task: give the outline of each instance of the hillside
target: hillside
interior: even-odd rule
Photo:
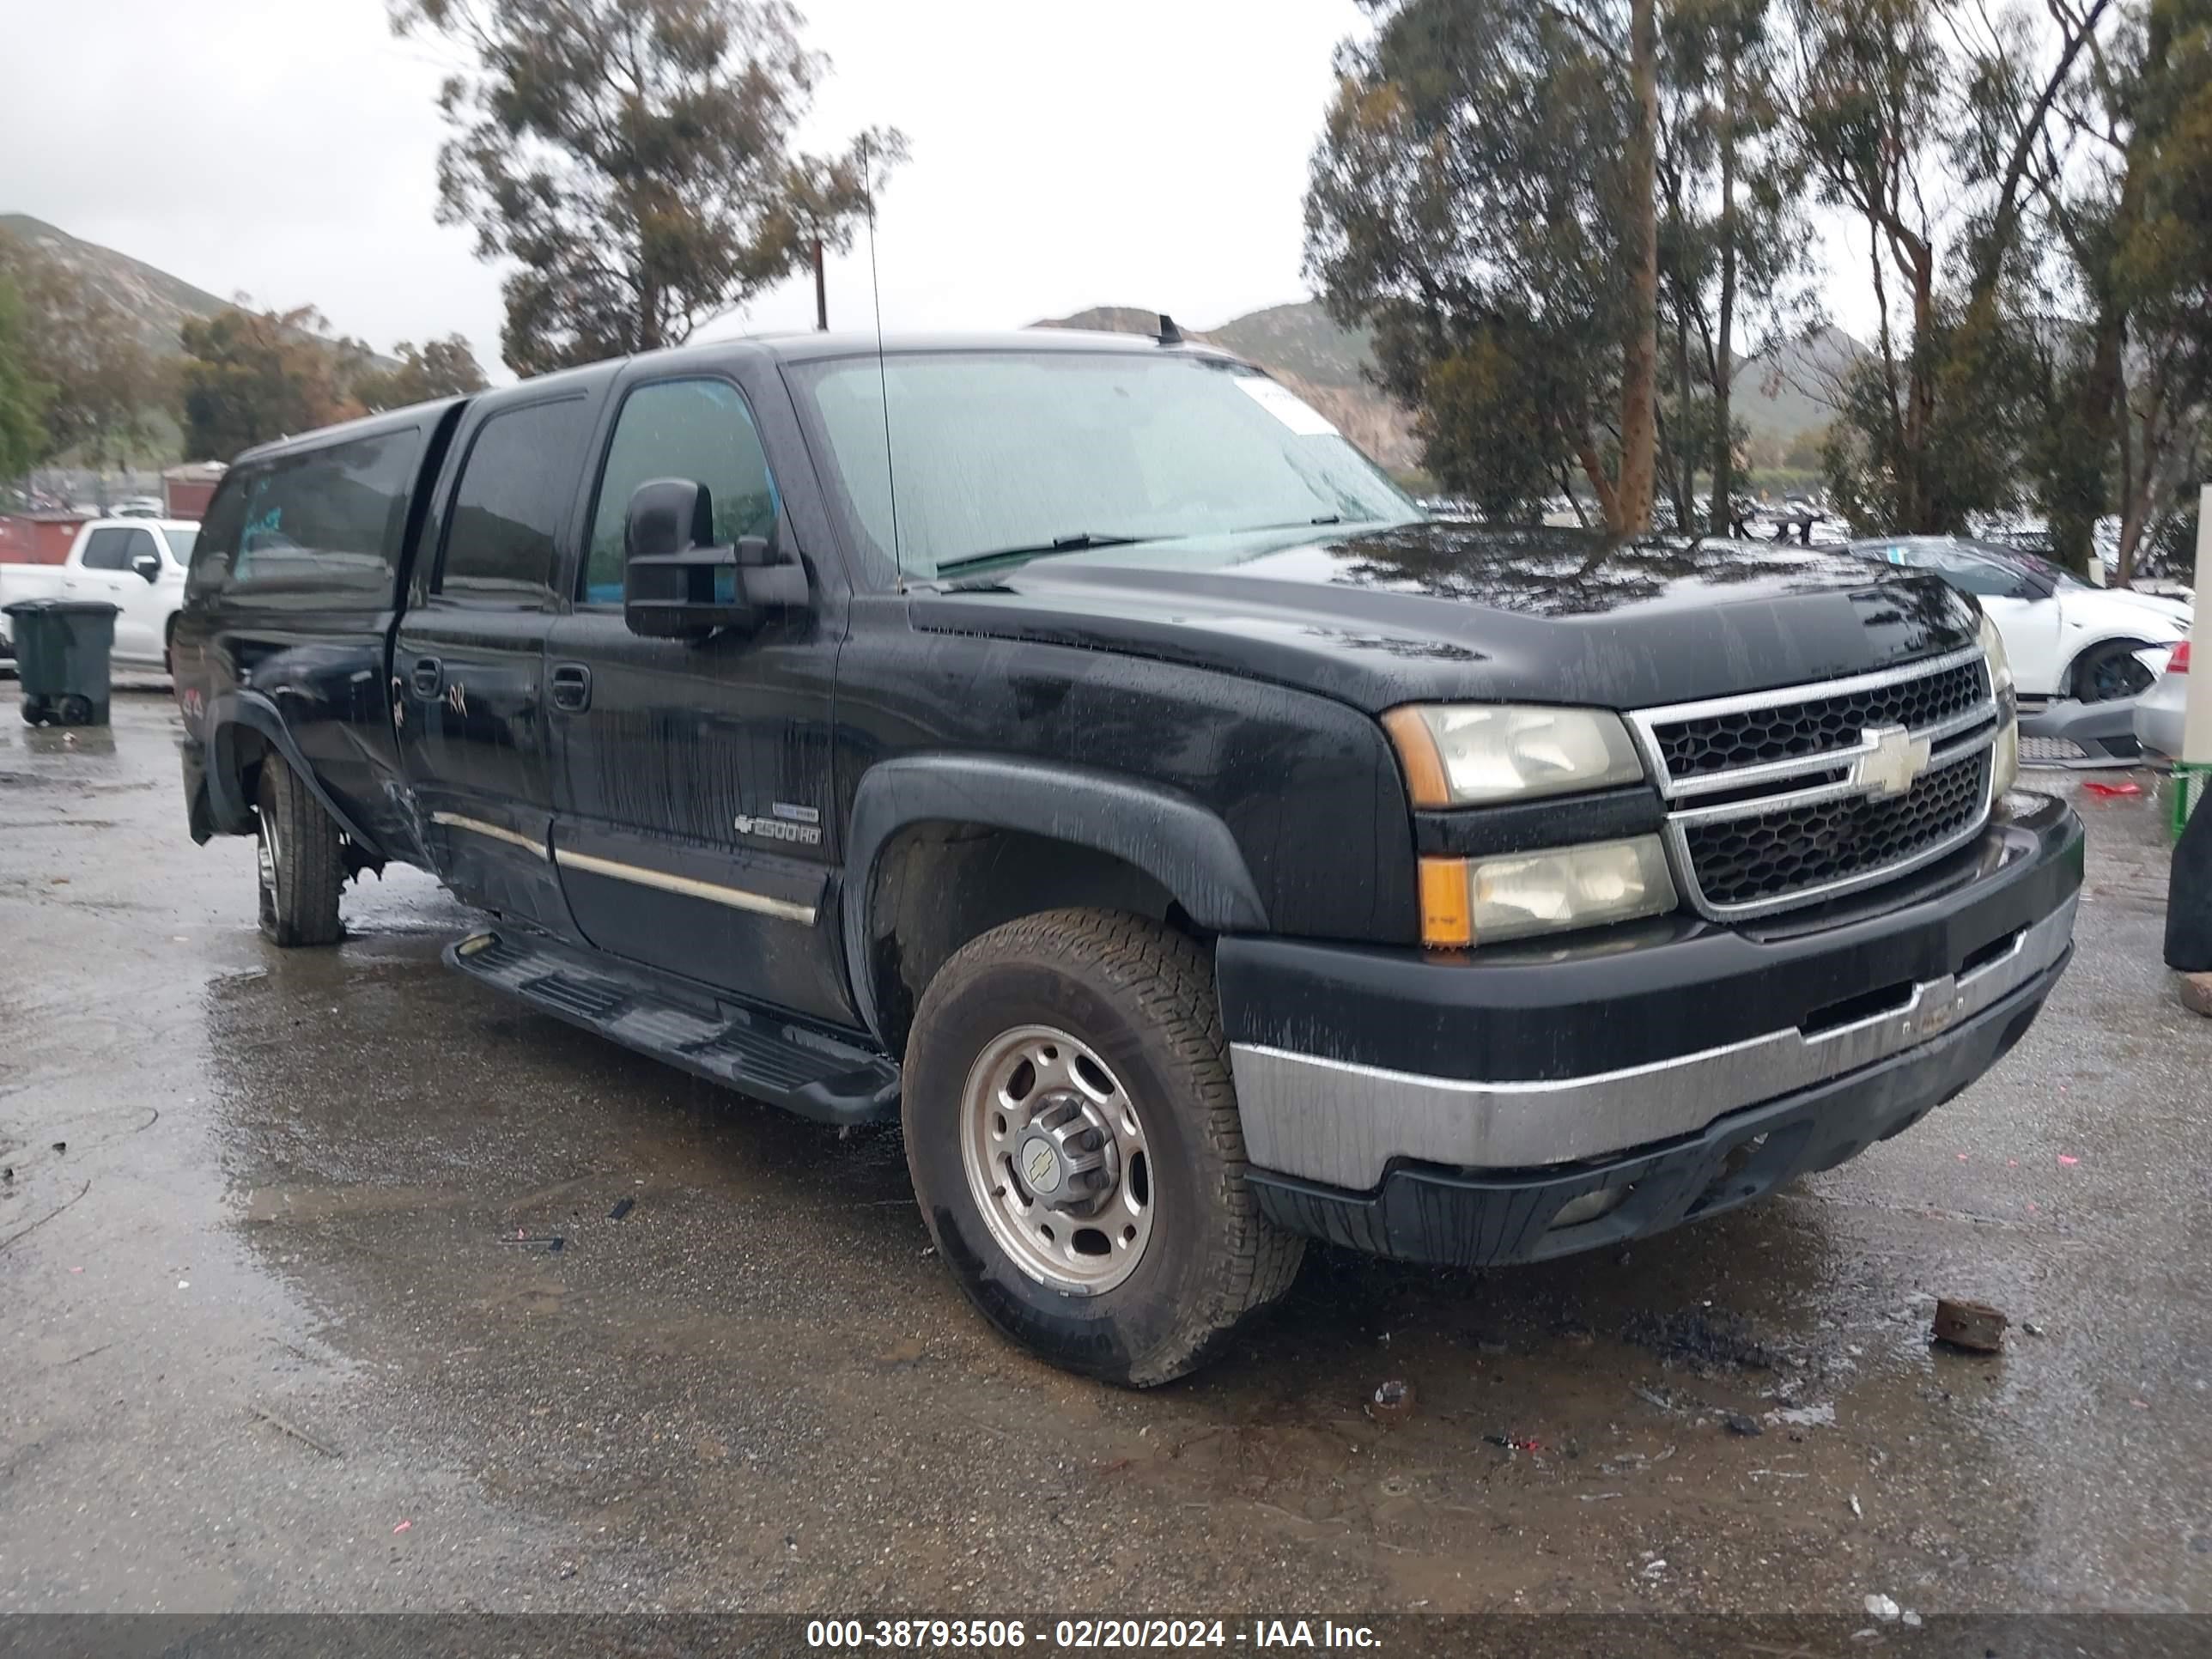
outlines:
[[[131,256],[78,239],[46,222],[22,214],[0,214],[0,230],[37,247],[86,280],[91,287],[133,319],[147,347],[159,355],[169,357],[179,354],[178,329],[185,319],[212,316],[229,302]]]
[[[1297,391],[1370,453],[1395,471],[1412,471],[1420,465],[1420,448],[1412,415],[1384,396],[1366,377],[1373,364],[1370,337],[1364,331],[1346,331],[1317,303],[1311,301],[1264,308],[1201,331],[1185,327],[1186,335],[1229,349],[1266,368]],[[1741,365],[1737,373],[1735,412],[1754,441],[1771,439],[1784,445],[1827,423],[1832,414],[1824,401],[1841,370],[1864,351],[1857,341],[1839,331],[1827,330],[1803,343],[1792,343],[1766,358]],[[1152,334],[1158,327],[1157,312],[1128,307],[1098,307],[1033,325]]]

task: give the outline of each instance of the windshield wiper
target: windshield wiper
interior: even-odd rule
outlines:
[[[938,562],[939,572],[978,563],[1020,557],[1046,556],[1053,554],[1133,544],[1156,538],[1110,533],[1080,532],[1056,538],[1045,544],[1010,548],[972,554]]]

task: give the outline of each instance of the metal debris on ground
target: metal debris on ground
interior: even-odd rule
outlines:
[[[614,1221],[622,1221],[635,1207],[635,1200],[633,1197],[625,1196],[616,1202],[609,1212],[608,1219]]]
[[[1764,1427],[1758,1420],[1744,1413],[1730,1411],[1724,1411],[1718,1413],[1723,1423],[1730,1432],[1743,1437],[1756,1437],[1764,1434]]]
[[[67,1150],[67,1142],[64,1140],[58,1140],[52,1144],[52,1151],[57,1154],[65,1153]]]
[[[2009,1321],[2006,1314],[1988,1305],[1964,1299],[1938,1298],[1932,1331],[1936,1340],[1967,1352],[1988,1353],[2000,1352]]]
[[[1415,1391],[1409,1382],[1395,1379],[1386,1381],[1376,1387],[1367,1405],[1367,1414],[1379,1424],[1393,1425],[1404,1422],[1413,1415],[1415,1403]]]
[[[563,1249],[564,1237],[558,1234],[532,1234],[520,1228],[514,1235],[501,1235],[502,1242],[527,1245],[543,1246],[549,1253],[558,1253]]]
[[[1896,1622],[1900,1619],[1901,1609],[1896,1601],[1886,1595],[1869,1594],[1865,1596],[1863,1604],[1867,1613],[1885,1623]]]
[[[2046,1329],[2032,1321],[2022,1321],[2021,1328],[2026,1335],[2035,1338],[2044,1338],[2047,1334]]]

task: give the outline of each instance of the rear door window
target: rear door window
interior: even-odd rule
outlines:
[[[561,522],[574,491],[586,427],[587,404],[580,398],[501,410],[488,418],[472,440],[448,512],[437,592],[536,605],[550,600]]]

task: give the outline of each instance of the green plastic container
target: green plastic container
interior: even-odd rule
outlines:
[[[110,719],[110,662],[117,606],[106,602],[36,598],[6,605],[21,694],[21,716],[27,724],[106,725]]]

